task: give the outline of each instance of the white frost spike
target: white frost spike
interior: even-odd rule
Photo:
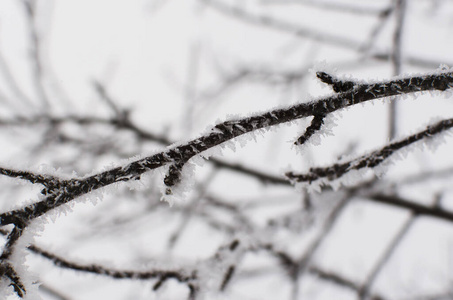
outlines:
[[[450,67],[446,64],[440,64],[439,68],[435,71],[439,74],[440,73],[450,72],[453,71],[453,67]]]
[[[224,143],[223,142],[224,148],[226,148],[231,149],[234,153],[236,150],[236,146],[234,140],[235,139],[228,141]]]
[[[195,166],[200,167],[204,166],[206,163],[206,158],[205,160],[204,156],[200,155],[198,155],[194,156],[191,160],[191,161]]]
[[[146,184],[143,182],[146,182],[147,181],[142,179],[150,175],[148,174],[153,172],[146,172],[142,174],[136,179],[128,180],[125,184],[131,191],[134,190],[139,191],[143,190],[147,188]],[[118,187],[121,186],[119,183]]]
[[[61,205],[61,206],[53,210],[59,213],[66,213],[71,211],[72,210],[72,206],[76,204],[77,203],[85,203],[89,202],[94,206],[100,201],[103,199],[105,193],[110,193],[114,194],[118,188],[118,184],[114,184],[109,186],[98,190],[92,191],[77,198],[76,198],[68,204]]]
[[[250,140],[249,135],[250,137],[250,133],[246,133],[246,134],[240,136],[236,138],[235,137],[235,142],[237,142],[242,149],[246,144],[247,146],[248,141]]]

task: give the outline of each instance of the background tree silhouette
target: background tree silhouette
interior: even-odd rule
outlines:
[[[27,0],[0,2],[0,64],[1,204],[0,221],[2,238],[0,296],[11,299],[273,299],[451,299],[451,245],[453,216],[451,186],[453,171],[451,148],[453,70],[447,66],[451,63],[453,2],[449,1],[377,0],[265,0],[243,1],[211,0],[177,1],[49,1]]]

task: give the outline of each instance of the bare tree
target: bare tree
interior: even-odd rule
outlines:
[[[453,126],[451,103],[453,85],[451,28],[452,2],[432,1],[260,0],[239,2],[219,0],[124,2],[91,2],[88,11],[85,3],[24,0],[1,3],[0,26],[5,29],[0,36],[0,119],[3,150],[0,167],[2,194],[0,221],[3,244],[0,261],[1,295],[6,298],[81,299],[318,299],[450,299],[452,275],[450,261],[453,213],[450,209],[452,168],[450,130]]]

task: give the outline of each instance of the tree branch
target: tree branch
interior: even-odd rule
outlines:
[[[380,193],[373,193],[369,194],[365,193],[364,195],[368,200],[389,205],[396,206],[401,208],[410,210],[414,215],[421,215],[435,218],[444,220],[449,222],[453,222],[453,212],[437,207],[431,207],[419,204],[407,199],[405,199],[395,195],[387,195]]]
[[[0,167],[0,174],[3,175],[14,178],[18,178],[29,181],[33,184],[40,184],[44,185],[47,189],[53,189],[63,184],[65,181],[54,176],[41,174],[36,174],[30,171],[16,170]]]
[[[106,276],[117,279],[134,279],[138,280],[157,279],[157,283],[154,285],[153,290],[159,289],[164,282],[169,279],[174,279],[182,283],[187,284],[191,296],[188,298],[192,299],[198,289],[198,285],[196,284],[197,276],[195,272],[188,273],[182,270],[163,270],[141,271],[125,271],[115,270],[94,264],[88,265],[84,265],[72,262],[47,251],[46,251],[41,248],[34,245],[32,245],[27,248],[34,253],[39,255],[51,261],[55,265],[61,268],[69,269],[84,272]]]
[[[49,196],[43,200],[20,209],[0,214],[0,225],[13,224],[17,217],[29,219],[33,219],[42,215],[47,212],[80,196],[103,187],[116,183],[133,179],[139,179],[141,174],[168,164],[188,160],[204,151],[244,134],[313,115],[319,112],[329,113],[343,108],[367,101],[395,95],[431,90],[439,90],[443,91],[453,86],[453,72],[445,72],[428,75],[410,77],[369,84],[362,84],[348,91],[323,98],[314,102],[298,104],[287,108],[278,109],[261,114],[241,119],[226,121],[215,126],[205,135],[183,144],[153,155],[132,162],[127,165],[109,170],[84,178],[68,180],[60,192]],[[451,126],[453,121],[450,120],[448,124],[441,124],[430,128],[419,136],[410,137],[412,139],[418,139],[433,134],[447,126]],[[380,158],[374,158],[375,163]],[[394,144],[388,149],[391,150]]]
[[[220,144],[247,133],[317,114],[321,112],[330,113],[343,108],[370,100],[406,93],[411,93],[428,90],[445,90],[453,86],[453,72],[445,72],[428,75],[410,77],[369,84],[360,84],[349,90],[330,96],[322,98],[314,102],[298,104],[287,108],[282,108],[238,120],[231,120],[215,125],[207,134],[181,145],[176,146],[155,154],[132,162],[124,166],[117,167],[85,178],[76,178],[66,181],[54,189],[42,200],[22,208],[0,214],[0,225],[13,224],[22,231],[30,221],[80,196],[112,184],[135,179],[139,179],[141,174],[168,164],[173,164],[181,162],[186,162],[193,157]],[[404,141],[388,146],[382,154],[385,158],[387,153],[412,141],[437,133],[453,125],[453,120],[447,120],[431,127],[424,132],[409,138],[409,142]],[[365,165],[372,166],[379,164],[381,159],[375,156],[372,160],[366,162]],[[11,237],[6,250],[11,249],[16,239]],[[20,287],[15,291],[20,294]],[[191,295],[197,292],[192,289]]]
[[[347,173],[353,170],[359,170],[365,168],[373,168],[379,165],[396,152],[401,149],[411,145],[416,142],[433,136],[441,133],[452,128],[453,126],[453,119],[446,119],[428,127],[424,130],[399,141],[387,145],[381,149],[364,156],[352,160],[341,164],[335,164],[331,166],[322,168],[311,168],[308,174],[296,174],[292,172],[288,172],[285,174],[292,182],[309,182],[309,183],[322,178],[326,178],[330,180],[338,179]]]

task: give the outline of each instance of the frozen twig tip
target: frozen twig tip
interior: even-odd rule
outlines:
[[[320,130],[322,126],[324,123],[325,114],[315,114],[313,118],[310,125],[307,128],[303,135],[299,137],[297,141],[293,143],[296,145],[301,145],[305,143],[313,134]]]
[[[336,78],[329,74],[325,72],[320,71],[316,73],[317,76],[322,82],[332,86],[333,90],[338,93],[345,92],[351,90],[356,85],[354,82],[350,81],[346,81]]]

